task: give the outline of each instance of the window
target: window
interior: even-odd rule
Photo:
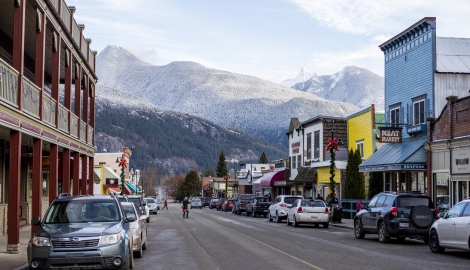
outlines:
[[[356,149],[359,150],[361,157],[361,159],[364,159],[364,141],[362,140],[358,141],[356,143]]]
[[[413,102],[413,125],[425,124],[425,102],[423,98],[422,100],[420,100]]]
[[[319,131],[316,131],[314,135],[314,158],[320,158],[320,136]]]
[[[385,200],[386,200],[387,196],[380,196],[380,197],[377,202],[375,206],[376,207],[382,207]]]
[[[297,160],[298,164],[297,162],[297,168],[300,168],[302,166],[301,161],[302,160],[301,155],[299,155],[297,156]]]
[[[463,216],[468,216],[466,217],[470,216],[470,204],[467,204],[467,205],[462,215]]]
[[[292,169],[296,169],[296,156],[293,156],[292,159]]]
[[[374,196],[376,197],[372,197],[374,198],[369,202],[368,207],[369,208],[375,207],[377,201],[379,197],[380,196]]]
[[[400,113],[400,109],[399,107],[395,107],[395,108],[390,109],[390,123],[392,124],[396,124],[400,123],[400,119],[399,115]]]
[[[456,205],[448,212],[447,217],[448,218],[456,218],[460,216],[462,212],[462,211],[466,205],[466,203],[460,203]]]
[[[387,196],[386,200],[383,203],[383,207],[392,207],[395,200],[395,197],[393,196]]]
[[[307,160],[310,160],[312,157],[311,153],[312,151],[312,142],[311,133],[310,133],[308,134],[307,135]]]

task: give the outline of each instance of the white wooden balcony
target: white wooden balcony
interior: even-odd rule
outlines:
[[[13,68],[1,59],[0,60],[0,98],[18,109],[18,103],[17,99],[18,99],[17,93],[18,85],[18,79],[19,73]]]

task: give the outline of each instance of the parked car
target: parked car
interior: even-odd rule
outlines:
[[[147,223],[151,222],[150,221],[150,210],[144,199],[142,195],[128,195],[127,197],[129,202],[132,202],[136,204],[137,208],[141,210],[142,211],[142,215],[145,215]]]
[[[133,240],[132,241],[133,245],[134,257],[141,258],[143,254],[143,250],[147,250],[147,234],[146,217],[140,214],[140,210],[137,209],[134,203],[130,202],[123,202],[122,205],[127,218],[133,216],[136,220],[130,223],[130,227],[132,232],[132,236]]]
[[[212,199],[209,197],[204,197],[202,201],[203,208],[204,207],[209,206]]]
[[[228,211],[232,211],[233,207],[234,209],[235,203],[236,201],[233,199],[229,199],[228,202]]]
[[[129,201],[127,195],[123,194],[125,195],[115,195],[116,197],[119,201],[120,202],[127,202]]]
[[[217,207],[218,199],[212,199],[209,204],[209,208],[212,209]]]
[[[270,222],[273,221],[273,216],[278,224],[279,223],[283,220],[287,218],[287,215],[288,207],[290,207],[295,200],[299,199],[303,199],[303,197],[301,196],[284,195],[280,195],[275,198],[274,202],[270,205],[268,212],[268,219]]]
[[[307,223],[314,224],[317,228],[321,223],[325,229],[329,227],[329,209],[326,205],[322,200],[318,200],[296,199],[288,209],[287,218],[287,225],[293,224],[296,228],[302,223]]]
[[[158,214],[158,206],[157,202],[154,198],[148,197],[144,199],[149,209],[149,214]]]
[[[357,213],[354,219],[354,233],[356,238],[363,239],[366,234],[377,234],[381,243],[389,242],[390,238],[394,237],[401,241],[408,237],[421,239],[428,243],[429,231],[433,223],[438,217],[439,211],[435,209],[431,198],[425,194],[412,192],[411,193],[382,192],[372,198],[366,208]]]
[[[74,196],[67,194],[60,194],[49,206],[42,221],[40,216],[32,218],[32,225],[38,226],[37,230],[29,241],[27,251],[29,269],[73,268],[102,269],[128,269],[134,266],[132,229],[130,225],[137,217],[127,217],[120,203],[114,195]]]
[[[224,198],[220,198],[217,203],[216,208],[216,210],[223,210],[223,206],[225,202],[226,199]]]
[[[246,205],[251,198],[255,196],[254,194],[240,194],[237,198],[237,199],[235,203],[235,207],[233,211],[232,212],[236,214],[241,215],[242,212],[246,212]]]
[[[265,217],[267,216],[269,209],[269,207],[271,204],[268,197],[261,196],[257,196],[251,198],[246,205],[246,215],[248,216],[253,215],[253,217],[255,217],[259,214],[264,216]]]
[[[446,213],[444,217],[434,222],[429,232],[429,244],[430,250],[434,253],[440,253],[444,252],[446,248],[465,250],[470,250],[470,198],[466,198],[466,199],[456,204]]]
[[[191,209],[195,208],[199,208],[202,209],[202,205],[201,200],[197,199],[193,199],[190,206]]]

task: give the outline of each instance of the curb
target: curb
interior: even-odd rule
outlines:
[[[331,226],[339,228],[342,228],[350,230],[353,230],[353,227],[349,226],[345,224],[339,223],[330,223],[330,227]]]

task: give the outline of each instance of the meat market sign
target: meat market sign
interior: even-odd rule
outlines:
[[[379,127],[380,133],[380,137],[379,142],[382,143],[402,143],[402,136],[401,131],[402,133],[402,128],[385,127],[381,127],[380,129]]]

